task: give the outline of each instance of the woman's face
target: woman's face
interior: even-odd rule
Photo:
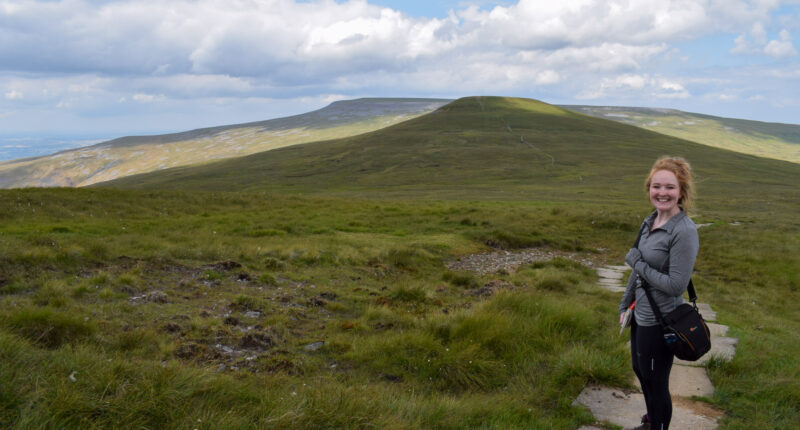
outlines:
[[[653,175],[649,191],[649,196],[651,204],[660,212],[665,212],[670,214],[674,214],[680,211],[678,204],[680,197],[680,186],[677,178],[671,171],[665,170],[659,170]]]

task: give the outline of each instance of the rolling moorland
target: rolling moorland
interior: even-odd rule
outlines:
[[[800,125],[793,124],[771,123],[739,119],[725,118],[670,109],[596,106],[574,106],[560,106],[581,113],[641,127],[664,134],[716,147],[763,157],[800,163]]]
[[[64,151],[52,155],[0,162],[0,188],[83,186],[132,174],[143,173],[172,167],[206,163],[223,158],[237,157],[290,145],[354,135],[382,128],[430,112],[449,100],[404,98],[406,99],[364,99],[335,102],[325,108],[304,114],[265,121],[207,128],[165,135],[123,137],[87,147]]]
[[[233,158],[277,148],[316,141],[351,136],[375,130],[430,112],[453,100],[392,98],[375,99],[368,98],[336,102],[325,108],[305,114],[254,123],[221,126],[165,135],[124,137],[88,147],[65,151],[46,156],[0,162],[0,188],[84,186],[132,175],[181,166],[203,164],[227,158]],[[715,147],[763,157],[800,163],[800,125],[773,123],[723,118],[668,109],[595,106],[558,106],[574,111],[637,126],[668,135]]]
[[[726,412],[719,426],[732,430],[800,427],[800,346],[795,338],[800,326],[800,280],[799,165],[727,151],[524,99],[478,97],[457,100],[429,114],[361,135],[293,146],[200,166],[175,168],[78,189],[19,189],[0,192],[0,428],[576,428],[594,421],[589,412],[571,404],[587,383],[632,387],[626,337],[617,335],[617,295],[596,287],[595,266],[622,261],[640,221],[650,210],[641,184],[655,158],[664,154],[684,156],[694,164],[699,198],[692,216],[700,228],[701,249],[693,277],[702,301],[712,304],[739,343],[735,360],[706,364],[716,390],[713,398],[698,399]],[[557,258],[487,275],[448,270],[447,262],[478,252],[530,249],[546,251]]]

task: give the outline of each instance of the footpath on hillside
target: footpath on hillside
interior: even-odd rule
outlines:
[[[711,358],[728,361],[732,360],[735,353],[738,339],[726,337],[729,327],[715,323],[717,315],[708,304],[698,303],[698,309],[710,328],[712,339],[712,349],[697,362],[689,362],[676,359],[670,374],[670,389],[673,405],[673,415],[670,427],[676,429],[686,429],[707,430],[716,429],[718,419],[722,416],[722,412],[711,407],[707,403],[691,400],[695,397],[711,398],[714,393],[714,388],[703,366]],[[592,412],[598,423],[609,423],[626,427],[633,427],[639,423],[641,417],[646,411],[644,398],[641,392],[612,387],[588,386],[580,394],[574,404],[585,406]],[[607,266],[596,269],[600,278],[597,286],[621,294],[626,290],[623,283],[628,266]],[[602,428],[594,426],[584,426],[578,430],[593,430]],[[631,370],[631,381],[639,388],[638,381]]]
[[[695,398],[709,398],[713,396],[714,389],[704,366],[712,357],[719,360],[730,361],[734,357],[738,340],[727,336],[729,327],[715,323],[717,315],[708,303],[698,303],[698,309],[708,324],[712,337],[712,347],[710,352],[694,363],[676,359],[670,375],[670,389],[673,405],[673,416],[670,428],[678,429],[709,430],[717,429],[717,422],[724,413]],[[511,272],[524,264],[547,260],[557,256],[570,258],[595,269],[599,277],[598,287],[621,295],[625,291],[624,281],[628,266],[611,266],[595,267],[592,262],[574,254],[538,249],[526,249],[517,251],[501,251],[465,256],[445,264],[452,270],[465,270],[483,275],[501,270]],[[584,406],[592,412],[597,421],[591,426],[584,426],[577,430],[600,430],[609,425],[635,427],[647,409],[636,378],[631,368],[631,383],[638,389],[634,390],[619,387],[587,386],[580,394],[573,404]]]

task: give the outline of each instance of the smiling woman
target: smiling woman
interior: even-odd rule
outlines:
[[[699,247],[697,228],[685,212],[692,200],[692,176],[689,164],[682,158],[662,157],[654,164],[646,182],[649,199],[655,210],[643,222],[636,244],[627,254],[626,263],[633,269],[619,307],[621,324],[626,309],[635,302],[634,320],[631,324],[631,355],[634,371],[641,385],[647,409],[641,424],[633,430],[668,429],[672,416],[672,406],[669,388],[669,375],[675,358],[664,342],[661,328],[655,315],[654,306],[666,314],[684,302],[682,295],[687,288],[692,273]]]

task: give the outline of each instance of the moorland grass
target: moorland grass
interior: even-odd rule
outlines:
[[[629,363],[623,337],[617,336],[614,322],[618,297],[594,287],[593,270],[564,258],[528,265],[511,274],[476,275],[452,273],[441,264],[447,258],[488,249],[484,239],[500,228],[513,234],[546,237],[554,244],[581,244],[581,257],[601,263],[621,261],[644,204],[619,202],[615,208],[589,203],[578,206],[541,202],[433,201],[354,199],[288,195],[35,189],[3,192],[1,331],[3,345],[2,388],[4,426],[12,428],[178,427],[203,424],[209,428],[278,428],[573,428],[592,421],[587,412],[570,404],[587,383],[628,385]],[[718,392],[708,401],[727,411],[722,427],[772,428],[775,422],[790,427],[798,421],[797,325],[798,226],[792,217],[760,213],[723,212],[715,221],[704,214],[701,219],[717,222],[700,230],[702,247],[694,280],[704,301],[710,302],[741,343],[732,363],[712,362],[708,368]],[[254,237],[232,233],[247,225],[286,226],[286,234]],[[504,280],[509,288],[485,299],[471,293],[491,279]],[[85,234],[51,237],[47,227],[54,223]],[[216,345],[239,349],[249,341],[253,346],[239,359],[228,355]],[[36,214],[15,209],[17,200],[42,202]],[[64,253],[64,249],[86,250],[101,239],[106,251]],[[304,348],[320,339],[326,343],[316,352]],[[242,264],[229,271],[219,264],[227,260]],[[163,301],[146,298],[155,291],[163,292]],[[64,212],[75,213],[77,220],[61,219]],[[109,203],[85,207],[86,200]],[[245,331],[262,336],[245,339]],[[31,259],[31,241],[38,253]],[[488,221],[464,223],[463,218]],[[350,231],[355,222],[362,231]]]
[[[714,150],[659,136],[632,134],[630,128],[575,117],[536,103],[485,99],[468,100],[394,133],[318,146],[324,152],[276,165],[262,157],[256,165],[232,165],[240,170],[206,178],[210,189],[250,188],[250,192],[196,191],[202,177],[189,175],[171,191],[103,189],[33,189],[0,191],[0,418],[7,428],[576,428],[594,421],[589,412],[571,404],[587,383],[629,385],[629,357],[616,325],[618,296],[596,287],[594,271],[566,258],[524,266],[514,273],[466,274],[449,271],[443,262],[475,252],[537,246],[598,265],[621,262],[643,217],[650,211],[640,184],[653,158],[666,152],[686,155],[697,169],[699,198],[694,221],[711,224],[699,230],[701,245],[694,278],[701,300],[710,303],[740,343],[733,362],[712,361],[707,367],[717,392],[708,401],[726,412],[721,428],[794,428],[800,426],[800,367],[798,363],[800,236],[800,202],[793,188],[800,173],[796,165]],[[320,161],[368,143],[378,136],[384,144],[339,160],[352,168],[335,169]],[[519,135],[508,141],[510,127],[539,149],[521,156]],[[282,181],[290,162],[309,176]],[[418,158],[390,151],[407,141]],[[356,179],[352,166],[372,166]],[[442,142],[459,150],[444,156]],[[430,161],[443,167],[438,173],[426,169]]]

